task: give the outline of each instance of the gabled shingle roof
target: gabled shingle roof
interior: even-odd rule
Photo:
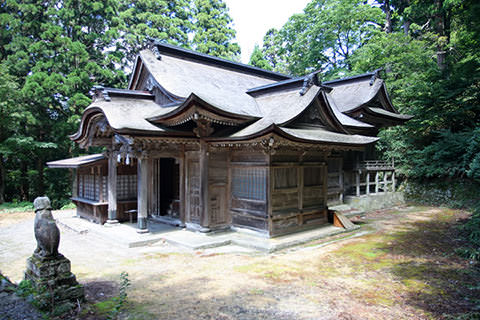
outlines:
[[[182,112],[192,113],[192,103],[198,108],[206,108],[205,113],[232,118],[230,125],[236,126],[245,125],[234,132],[222,138],[227,139],[247,139],[272,128],[288,137],[324,143],[331,139],[330,143],[349,144],[362,144],[374,142],[376,138],[348,134],[352,128],[359,132],[376,128],[371,124],[363,122],[355,111],[361,108],[375,117],[388,117],[388,126],[396,121],[400,123],[407,120],[409,116],[399,115],[391,105],[383,80],[378,78],[378,71],[343,79],[319,83],[314,73],[304,77],[295,78],[176,47],[156,42],[156,52],[146,48],[140,52],[137,68],[133,73],[137,80],[131,86],[136,87],[140,72],[145,69],[164,93],[173,98],[174,103],[157,104],[150,93],[133,90],[113,90],[111,98],[106,100],[98,99],[86,110],[82,121],[88,121],[88,115],[96,112],[103,113],[114,132],[144,132],[153,135],[168,135],[170,131],[169,127],[182,121]],[[322,129],[290,126],[308,107],[321,109],[321,121],[325,122]],[[384,109],[378,108],[378,104],[368,105],[375,99],[388,103]],[[77,141],[83,133],[81,125],[79,132],[72,138]],[[193,116],[185,113],[186,122]],[[357,119],[353,118],[356,113]]]

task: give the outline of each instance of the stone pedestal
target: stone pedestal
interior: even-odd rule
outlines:
[[[34,253],[27,261],[27,269],[25,273],[25,280],[29,280],[33,287],[35,294],[35,299],[39,304],[42,309],[52,309],[58,307],[67,308],[69,304],[72,307],[77,304],[77,301],[84,301],[84,289],[76,280],[75,275],[71,273],[71,266],[69,260],[60,254],[53,258],[48,258],[42,257]]]

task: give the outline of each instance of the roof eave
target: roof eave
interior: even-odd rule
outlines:
[[[185,112],[191,108],[193,104],[197,104],[208,111],[219,115],[224,117],[228,117],[237,120],[250,121],[259,119],[259,117],[254,116],[237,114],[225,111],[207,102],[192,92],[189,97],[182,103],[181,103],[179,107],[172,111],[162,115],[148,118],[146,120],[157,123],[161,123],[162,121],[166,121],[180,115]]]
[[[375,111],[374,109],[368,107],[366,108],[365,109],[366,113],[383,118],[387,119],[394,122],[398,122],[401,124],[413,118],[414,117],[413,115],[409,115],[396,113],[392,113],[392,115],[387,114]]]
[[[91,165],[95,163],[103,161],[107,158],[102,154],[94,154],[96,155],[91,155],[92,159],[88,160],[80,161],[79,162],[67,163],[62,164],[62,161],[66,161],[76,159],[76,158],[58,160],[47,162],[46,165],[50,168],[59,168],[76,169],[80,167],[85,166]],[[82,157],[76,157],[79,158],[84,158]]]
[[[264,129],[252,134],[246,136],[236,137],[225,137],[209,138],[205,140],[208,142],[237,142],[250,140],[258,138],[265,136],[269,134],[276,134],[281,137],[292,141],[300,143],[313,144],[335,146],[335,145],[340,146],[362,147],[369,144],[376,142],[379,138],[370,142],[362,144],[347,143],[339,142],[317,141],[306,139],[299,138],[289,134],[282,130],[277,124],[272,124]]]

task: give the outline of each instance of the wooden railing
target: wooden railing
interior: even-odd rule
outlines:
[[[355,190],[356,196],[360,196],[362,194],[372,194],[384,192],[394,192],[396,188],[395,172],[394,161],[390,162],[379,160],[368,160],[361,163],[360,164],[355,171]]]
[[[394,171],[395,169],[393,159],[391,162],[380,160],[368,160],[361,162],[357,167],[358,170],[377,171]]]

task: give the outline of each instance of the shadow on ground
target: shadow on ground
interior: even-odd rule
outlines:
[[[417,289],[406,293],[405,303],[421,309],[433,315],[436,320],[448,316],[459,315],[471,312],[480,312],[480,266],[462,258],[455,254],[455,249],[463,246],[458,229],[458,223],[463,217],[461,212],[442,212],[435,215],[432,220],[420,220],[412,222],[408,222],[405,229],[391,234],[391,240],[381,248],[394,256],[403,257],[402,261],[393,265],[390,270],[395,279],[413,288],[417,285]]]

